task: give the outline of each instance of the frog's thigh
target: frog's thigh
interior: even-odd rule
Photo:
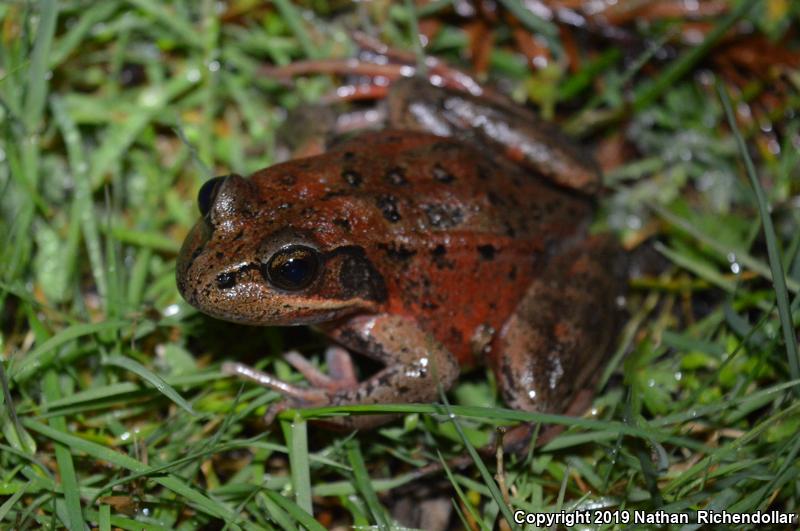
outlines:
[[[401,129],[422,130],[441,136],[451,136],[479,147],[491,146],[518,163],[559,185],[595,194],[601,183],[601,174],[598,165],[552,124],[541,120],[529,110],[523,107],[450,89],[435,87],[426,80],[418,78],[407,78],[398,81],[394,84],[388,98],[388,119],[390,126]]]
[[[406,317],[391,315],[355,317],[342,326],[329,332],[332,337],[349,348],[385,364],[383,369],[368,379],[351,388],[338,390],[330,396],[331,403],[336,405],[429,402],[437,397],[439,383],[446,391],[458,377],[459,369],[457,361],[447,348],[429,334],[421,329],[415,321]]]
[[[574,394],[588,384],[605,357],[616,334],[618,310],[615,299],[621,292],[615,247],[611,241],[603,236],[588,240],[552,260],[543,276],[531,285],[514,313],[502,328],[498,340],[499,349],[496,364],[494,368],[506,402],[513,407],[521,410],[559,412],[567,408]]]

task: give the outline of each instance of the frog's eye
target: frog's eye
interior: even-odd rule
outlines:
[[[315,249],[301,245],[294,245],[282,249],[272,256],[269,261],[262,269],[264,275],[270,283],[279,288],[291,291],[296,291],[306,288],[315,280],[319,267],[319,258],[318,253]]]
[[[217,193],[221,185],[225,180],[227,176],[219,176],[211,179],[205,182],[198,192],[197,203],[202,216],[204,217],[208,215]]]

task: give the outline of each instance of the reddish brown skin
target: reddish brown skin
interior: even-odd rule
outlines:
[[[461,368],[487,363],[494,367],[508,403],[523,409],[561,410],[598,364],[611,340],[618,284],[608,269],[613,252],[604,240],[586,239],[585,229],[594,208],[587,192],[596,189],[600,178],[594,166],[572,146],[535,130],[530,150],[538,159],[526,165],[513,145],[486,146],[486,131],[449,138],[417,131],[391,130],[365,133],[316,156],[293,160],[257,172],[248,179],[231,175],[217,189],[211,209],[187,237],[179,257],[177,275],[179,290],[190,303],[217,318],[258,325],[316,324],[340,345],[382,361],[388,369],[360,384],[342,376],[332,381],[310,369],[299,368],[317,384],[311,391],[281,388],[275,379],[263,384],[287,394],[289,405],[428,401],[436,398],[435,381],[424,369],[431,362],[439,368],[438,383],[449,388]],[[296,292],[274,288],[260,268],[282,245],[299,243],[318,250],[322,272],[308,287]],[[506,109],[504,128],[522,124],[505,136],[528,136],[534,122]],[[499,114],[476,100],[463,116]],[[396,101],[391,102],[394,121],[410,126]],[[438,110],[449,107],[436,93]],[[557,294],[571,286],[564,301]],[[408,375],[422,367],[421,378]]]
[[[387,292],[386,301],[369,301],[370,312],[411,316],[420,322],[455,355],[462,367],[486,362],[475,358],[470,341],[482,325],[499,330],[545,262],[545,254],[554,251],[585,227],[574,221],[589,219],[591,203],[579,196],[571,195],[525,175],[522,170],[498,157],[481,155],[460,142],[418,132],[386,131],[366,134],[320,156],[294,160],[252,174],[253,196],[246,198],[260,215],[240,221],[246,238],[205,250],[214,260],[209,267],[214,277],[229,264],[258,261],[257,250],[263,240],[288,228],[312,235],[319,249],[330,251],[343,246],[360,246],[384,278]],[[238,311],[220,311],[214,306],[203,310],[219,318],[260,324],[260,318],[243,307]],[[324,300],[345,300],[341,287],[332,282],[320,284],[312,297]],[[198,296],[189,295],[189,301],[203,304]],[[522,198],[535,199],[523,206]]]

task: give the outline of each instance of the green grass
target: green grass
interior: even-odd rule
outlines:
[[[612,232],[642,255],[646,247],[661,265],[656,272],[631,279],[626,325],[603,373],[590,415],[580,418],[505,410],[491,374],[481,369],[466,377],[438,404],[338,407],[288,412],[266,432],[258,420],[278,395],[225,377],[218,369],[229,358],[249,361],[288,380],[303,381],[277,355],[291,346],[320,361],[325,339],[313,333],[232,326],[202,316],[180,299],[173,280],[176,251],[197,216],[194,197],[202,181],[215,174],[252,172],[276,162],[284,110],[321,98],[340,82],[328,76],[308,76],[289,86],[260,73],[260,67],[311,58],[350,57],[357,53],[349,29],[359,28],[402,50],[416,50],[409,29],[439,16],[443,26],[424,51],[463,68],[468,39],[460,20],[442,15],[451,2],[430,2],[415,21],[407,3],[348,5],[344,3],[235,0],[221,14],[218,2],[37,1],[0,5],[0,529],[142,529],[322,529],[333,525],[394,526],[397,502],[418,492],[451,500],[454,526],[493,529],[515,509],[536,512],[586,508],[691,511],[701,508],[798,513],[800,501],[800,374],[796,335],[800,321],[800,125],[800,71],[777,61],[770,79],[748,74],[745,86],[734,85],[719,67],[719,47],[731,29],[750,24],[756,36],[798,55],[800,7],[788,1],[735,2],[696,47],[680,44],[677,18],[626,27],[643,44],[633,50],[605,38],[579,47],[584,59],[576,72],[556,61],[536,72],[516,53],[507,21],[495,22],[488,82],[502,84],[514,97],[558,121],[592,147],[625,142],[624,156],[609,172],[595,228]],[[506,454],[499,484],[495,459],[421,478],[416,470],[470,453],[488,442],[497,427],[523,421],[565,425],[566,431],[522,460]],[[318,416],[398,412],[403,419],[371,433],[327,434],[308,420]],[[501,4],[560,59],[569,49],[556,25],[524,11],[524,2],[504,0]]]

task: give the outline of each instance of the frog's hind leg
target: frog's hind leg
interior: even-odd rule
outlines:
[[[494,368],[506,403],[517,409],[541,412],[564,412],[598,372],[617,334],[621,314],[617,300],[623,293],[622,254],[610,237],[594,237],[555,257],[550,263],[541,278],[533,282],[512,316],[503,327],[498,338],[498,354]]]

